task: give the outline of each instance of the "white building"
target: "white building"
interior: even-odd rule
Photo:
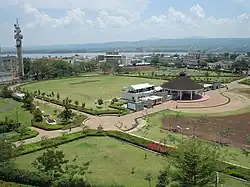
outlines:
[[[143,84],[131,85],[131,86],[127,88],[128,89],[124,91],[122,97],[123,99],[131,101],[135,101],[136,102],[140,100],[141,98],[151,96],[155,91],[155,86],[153,85],[147,84],[149,83],[145,83]]]

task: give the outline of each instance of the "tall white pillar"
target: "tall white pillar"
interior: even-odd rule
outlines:
[[[191,91],[190,99],[193,100],[193,91]]]
[[[182,91],[180,91],[180,100],[182,100]]]

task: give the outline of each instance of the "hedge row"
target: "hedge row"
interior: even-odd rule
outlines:
[[[28,131],[27,132],[27,133],[23,135],[19,134],[15,135],[11,137],[11,141],[13,141],[14,142],[23,140],[28,139],[35,137],[39,134],[37,131],[33,130],[28,129],[30,130]]]
[[[17,148],[16,155],[14,156],[18,156],[31,153],[34,152],[47,148],[57,146],[80,139],[84,138],[88,136],[107,136],[131,143],[134,145],[140,146],[140,147],[148,149],[148,145],[154,143],[154,142],[125,133],[118,131],[106,131],[90,130],[91,129],[80,132],[73,133],[47,140],[29,144],[24,145]],[[154,150],[154,151],[161,152],[161,151]],[[170,147],[168,148],[173,148],[171,147]]]
[[[158,79],[170,81],[171,80],[174,78],[176,78],[176,76],[164,76],[162,75],[156,76],[140,75],[142,76],[132,75],[128,75],[130,76],[123,74],[118,75],[120,76],[135,77],[139,78],[154,79]],[[242,79],[241,78],[243,77],[229,77],[227,76],[223,78],[230,78],[233,80],[231,81],[228,81],[228,79],[226,79],[223,81],[221,82],[225,83],[229,83],[233,81],[236,80]],[[195,79],[200,77],[198,76],[189,76],[195,80],[208,83],[214,83],[214,80],[204,80],[206,79],[200,80]],[[210,77],[209,75],[208,79]]]
[[[124,110],[119,110],[115,109],[117,110],[112,109],[104,110],[97,110],[90,108],[83,108],[79,106],[76,106],[71,104],[68,106],[72,109],[77,110],[91,115],[95,115],[112,114],[119,114],[123,115],[125,114]],[[63,106],[63,102],[62,101],[51,98],[41,96],[37,95],[35,97],[42,100],[53,103],[54,104],[58,105]]]
[[[106,131],[90,130],[86,130],[84,131],[70,134],[39,142],[24,145],[18,148],[16,156],[27,154],[41,150],[45,148],[51,147],[58,146],[62,144],[74,141],[89,136],[107,136],[115,138],[129,143],[140,147],[146,149],[154,151],[162,154],[165,155],[165,153],[174,148],[171,146],[164,146],[156,143],[150,140],[144,139],[130,134],[124,133],[120,131]],[[226,174],[247,180],[250,180],[250,169],[243,168],[225,163],[223,162],[218,162],[218,171],[219,171]]]

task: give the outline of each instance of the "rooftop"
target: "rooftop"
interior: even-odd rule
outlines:
[[[153,85],[148,84],[150,83],[145,83],[143,84],[131,85],[129,88],[133,90],[138,90],[147,88],[155,86]]]
[[[161,86],[162,88],[174,90],[184,90],[182,91],[189,90],[200,90],[204,88],[203,85],[197,83],[193,80],[186,76],[184,72],[181,72],[179,77],[176,78],[168,82],[163,83]]]

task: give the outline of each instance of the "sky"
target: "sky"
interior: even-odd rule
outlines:
[[[10,47],[15,45],[13,30],[13,25],[18,17],[24,38],[23,41],[23,46],[32,46],[62,44],[75,44],[92,43],[112,41],[134,41],[155,38],[182,38],[198,36],[213,38],[238,37],[250,37],[250,0],[0,0],[0,45]]]

